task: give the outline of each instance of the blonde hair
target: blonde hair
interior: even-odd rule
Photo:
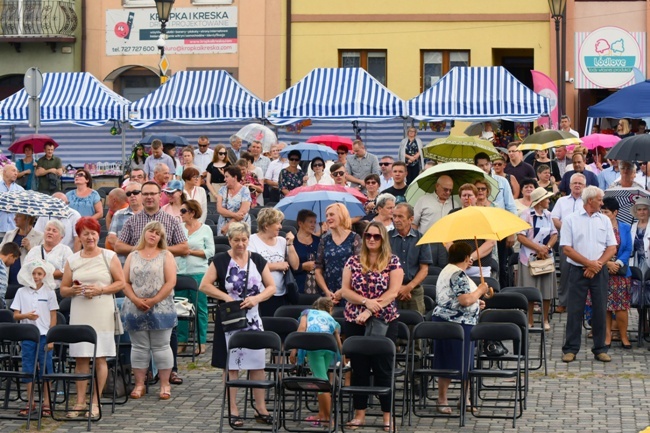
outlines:
[[[625,135],[629,134],[631,130],[631,128],[629,120],[625,119],[619,119],[619,124],[623,123],[622,124],[622,134]]]
[[[166,234],[165,230],[162,224],[158,221],[150,221],[144,228],[141,235],[136,248],[137,251],[144,249],[145,245],[145,234],[149,231],[155,231],[160,237],[157,247],[158,249],[165,250],[167,249]]]
[[[320,297],[313,303],[312,307],[317,310],[324,311],[328,312],[328,313],[332,311],[334,305],[332,299],[329,297]]]
[[[352,225],[350,215],[347,209],[344,204],[340,203],[333,203],[326,208],[326,214],[331,208],[333,212],[337,214],[340,220],[340,223],[343,228],[347,230],[351,230]]]
[[[362,244],[360,255],[360,263],[362,267],[362,272],[367,273],[373,271],[381,272],[388,266],[392,253],[391,247],[388,238],[387,230],[383,224],[379,222],[373,221],[368,224],[363,233],[364,237]],[[370,253],[365,240],[365,235],[371,227],[375,227],[378,229],[382,239],[381,242],[381,247],[376,261],[373,267],[370,263],[369,257]]]
[[[249,226],[245,223],[237,222],[232,222],[228,225],[227,236],[230,241],[237,235],[243,235],[249,238],[251,234]]]
[[[265,231],[270,225],[282,222],[284,218],[284,214],[280,211],[276,209],[272,208],[262,208],[259,212],[257,216],[257,221],[258,231]]]

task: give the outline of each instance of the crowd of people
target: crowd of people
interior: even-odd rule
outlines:
[[[159,399],[170,399],[173,385],[182,383],[175,357],[188,349],[188,326],[177,321],[173,296],[185,296],[195,302],[198,319],[196,355],[205,354],[208,328],[208,296],[223,302],[241,300],[241,307],[247,309],[245,330],[263,330],[262,319],[304,294],[317,301],[311,313],[304,313],[301,330],[307,330],[315,317],[330,315],[335,307],[344,307],[344,327],[328,321],[321,331],[347,336],[364,335],[368,323],[377,320],[387,324],[382,334],[396,341],[399,308],[425,313],[424,280],[433,270],[438,276],[432,320],[460,322],[468,335],[484,305],[480,297],[488,291],[487,284],[476,285],[470,276],[492,276],[503,286],[532,286],[541,290],[543,327],[551,332],[551,309],[555,300],[555,312],[568,314],[562,361],[571,362],[579,350],[583,315],[587,307],[592,325],[594,358],[605,363],[616,332],[624,350],[631,347],[626,331],[630,304],[630,264],[648,270],[650,237],[646,236],[650,200],[642,197],[624,209],[634,217],[632,226],[619,219],[623,206],[603,191],[641,186],[648,164],[606,160],[580,146],[523,154],[515,141],[497,157],[478,152],[472,161],[486,176],[472,183],[458,184],[451,175],[438,176],[434,192],[425,194],[413,205],[406,201],[407,187],[432,163],[426,160],[416,128],[410,128],[398,151],[398,157],[372,155],[361,140],[354,140],[352,148],[338,147],[336,161],[304,160],[299,150],[290,150],[286,158],[279,154],[287,145],[278,142],[265,153],[260,142],[253,141],[245,151],[238,136],[211,149],[208,136],[199,137],[197,145],[182,148],[180,161],[158,140],[153,140],[150,156],[138,145],[131,156],[129,177],[104,198],[93,187],[92,174],[83,168],[74,174],[74,189],[61,193],[61,163],[52,146],[45,146],[45,156],[35,161],[32,148],[26,147],[25,158],[4,168],[0,190],[34,189],[51,195],[73,209],[69,218],[46,218],[0,212],[0,304],[16,311],[15,319],[38,324],[43,334],[57,322],[25,311],[24,287],[51,289],[57,296],[46,305],[56,311],[69,297],[69,323],[93,325],[99,337],[96,368],[100,387],[92,398],[92,416],[98,415],[98,399],[107,377],[106,357],[115,355],[113,312],[116,307],[115,295],[124,295],[120,314],[132,343],[131,358],[135,380],[131,398],[144,398],[151,358],[160,382]],[[531,228],[499,241],[455,242],[448,244],[416,245],[420,239],[441,217],[471,206],[498,207],[521,217]],[[311,210],[299,211],[296,221],[288,221],[273,205],[300,186],[339,185],[357,189],[365,198],[365,217],[352,217],[343,203],[329,205],[321,222]],[[237,351],[226,366],[228,339],[234,334],[216,322],[212,363],[234,379],[240,370],[249,370],[252,381],[264,376],[264,357],[257,351]],[[351,359],[352,385],[368,386],[372,369],[376,386],[389,382],[392,373],[387,359],[357,356]],[[440,368],[470,360],[473,348],[468,345],[461,360],[459,347],[438,345],[435,357]],[[560,283],[553,272],[534,276],[530,271],[532,261],[552,258],[559,253]],[[79,372],[88,371],[91,350],[80,344],[70,351]],[[262,391],[253,393],[257,422],[272,423]],[[355,397],[351,428],[364,424],[368,398]],[[178,277],[192,278],[201,290],[198,297],[174,289]],[[83,383],[78,383],[77,401],[67,416],[76,417],[88,410]],[[452,412],[446,401],[449,383],[441,379],[438,400],[445,414]],[[234,391],[229,398],[233,425],[242,426]],[[390,399],[380,398],[385,425],[390,426]],[[215,254],[217,238],[231,247]],[[295,276],[298,293],[287,282],[287,272]],[[570,121],[565,115],[560,126],[571,133]],[[326,411],[321,410],[317,421],[326,422]],[[529,322],[532,327],[533,305],[529,306]]]

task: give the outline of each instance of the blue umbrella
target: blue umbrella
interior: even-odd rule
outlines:
[[[0,193],[0,211],[11,213],[19,213],[34,216],[44,216],[66,218],[70,216],[72,211],[67,205],[60,200],[39,192],[29,190],[27,191],[13,191]]]
[[[335,160],[339,157],[334,150],[327,146],[309,143],[299,143],[294,145],[288,146],[280,152],[280,156],[287,158],[289,154],[292,150],[298,150],[301,154],[301,160],[306,161],[310,161],[317,156],[325,160]]]
[[[314,212],[319,223],[325,221],[325,211],[328,206],[335,203],[341,203],[345,205],[349,212],[351,217],[366,216],[364,207],[360,201],[348,193],[332,191],[316,191],[312,192],[302,193],[296,196],[289,196],[284,198],[277,203],[275,208],[283,212],[286,219],[297,220],[298,212],[304,209],[310,210]]]
[[[191,143],[184,137],[172,134],[164,133],[156,133],[147,135],[138,142],[145,145],[150,145],[154,139],[158,139],[162,141],[163,145],[183,146],[187,146]]]

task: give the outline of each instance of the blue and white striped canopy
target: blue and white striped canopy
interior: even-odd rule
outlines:
[[[144,128],[165,121],[175,122],[185,124],[200,124],[222,122],[231,122],[263,118],[264,103],[244,87],[227,72],[222,70],[207,70],[205,71],[179,71],[165,84],[149,95],[131,104],[129,114],[129,120],[131,125],[136,128]]]
[[[364,70],[360,68],[317,68],[312,71],[300,81],[276,97],[266,103],[266,118],[275,125],[288,125],[303,119],[317,119],[329,121],[340,121],[344,120],[372,122],[407,116],[405,102],[390,91]]]
[[[409,115],[416,120],[437,121],[450,119],[476,122],[501,119],[511,121],[530,122],[551,111],[549,99],[534,92],[518,80],[504,68],[500,67],[455,67],[430,88],[407,102]]]
[[[125,107],[131,102],[111,90],[89,73],[43,73],[43,85],[40,97],[41,124],[74,124],[84,126],[101,126],[112,120],[125,120],[126,116]],[[18,92],[0,102],[0,124],[28,124],[28,101],[29,97],[24,88]]]

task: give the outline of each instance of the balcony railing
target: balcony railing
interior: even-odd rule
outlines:
[[[73,36],[78,24],[78,18],[76,13],[74,0],[0,0],[0,36],[7,37],[42,37]]]

